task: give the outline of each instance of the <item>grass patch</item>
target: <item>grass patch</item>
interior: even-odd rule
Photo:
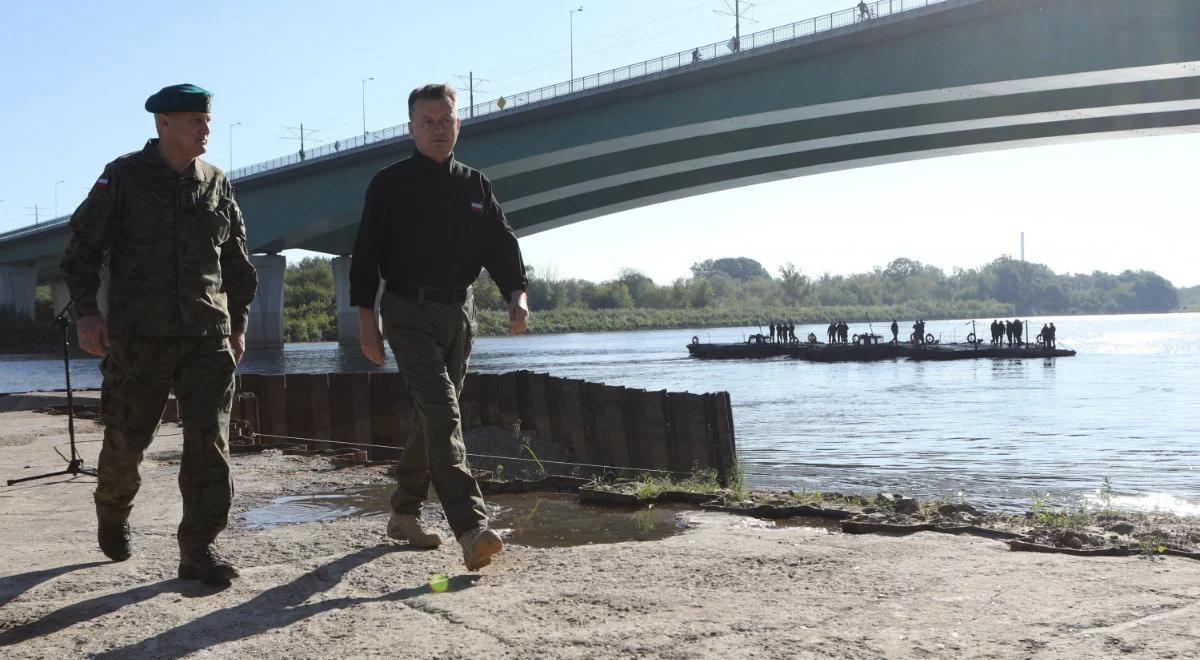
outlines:
[[[1112,485],[1109,477],[1105,476],[1102,480],[1102,485],[1099,491],[1099,498],[1102,505],[1101,514],[1111,515],[1117,512],[1113,504],[1115,497],[1115,491]]]
[[[1047,494],[1035,492],[1031,494],[1032,505],[1028,517],[1037,524],[1053,528],[1061,528],[1078,529],[1094,522],[1097,514],[1092,513],[1087,510],[1086,500],[1081,497],[1077,499],[1074,506],[1069,508],[1052,509],[1047,503]]]
[[[744,467],[740,460],[736,460],[734,467],[734,473],[729,485],[729,495],[732,500],[740,502],[746,500],[748,495],[748,491],[745,478]]]
[[[709,469],[703,469],[695,472],[683,479],[676,479],[666,475],[647,473],[632,482],[634,489],[634,495],[640,499],[651,500],[665,492],[672,491],[716,495],[732,493],[732,489],[728,490],[721,486],[716,471]],[[740,490],[744,498],[745,490],[743,485]]]
[[[1138,556],[1147,559],[1165,559],[1164,554],[1168,549],[1165,545],[1153,540],[1147,539],[1140,541],[1138,551]]]
[[[871,505],[873,500],[861,495],[848,495],[840,493],[828,492],[817,490],[809,490],[805,487],[798,492],[790,492],[789,494],[794,503],[803,505],[818,506],[846,506],[865,507]]]
[[[544,465],[533,450],[527,439],[525,439],[521,446],[521,450],[528,454],[536,465],[537,469],[536,478],[542,478],[548,475]]]

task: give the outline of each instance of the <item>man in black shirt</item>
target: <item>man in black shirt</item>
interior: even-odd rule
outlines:
[[[524,266],[519,246],[485,176],[453,159],[453,151],[461,124],[455,113],[456,92],[448,85],[427,85],[413,91],[409,98],[410,131],[416,148],[412,156],[379,171],[369,184],[351,265],[350,302],[359,308],[360,344],[365,357],[384,365],[383,334],[387,337],[417,413],[421,437],[411,438],[397,468],[398,485],[391,502],[393,512],[387,534],[418,547],[437,548],[442,539],[422,525],[419,511],[432,481],[452,530],[462,547],[468,571],[482,569],[503,546],[500,537],[488,527],[481,492],[467,465],[459,403],[476,326],[471,285],[485,266],[507,301],[511,335],[525,331],[528,315]],[[385,282],[380,305],[384,334],[373,309],[381,279]]]

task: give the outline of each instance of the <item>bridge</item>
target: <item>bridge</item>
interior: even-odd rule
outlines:
[[[756,183],[907,160],[1075,141],[1197,131],[1200,121],[1200,1],[1171,0],[877,0],[866,17],[852,9],[744,36],[739,44],[716,43],[459,110],[464,122],[457,156],[488,173],[518,235],[526,235],[641,206]],[[250,338],[257,345],[282,343],[283,249],[300,248],[334,255],[341,340],[356,341],[357,321],[348,303],[348,262],[366,185],[374,172],[412,152],[405,124],[232,172],[260,276],[260,291],[252,312]],[[58,262],[67,238],[64,217],[0,235],[0,301],[31,311],[36,283],[54,283],[56,303],[65,303],[65,287],[56,283]]]

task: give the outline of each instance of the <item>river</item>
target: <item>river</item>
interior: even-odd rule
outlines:
[[[689,358],[684,345],[696,334],[704,341],[738,341],[758,329],[736,328],[543,335],[478,339],[472,361],[473,371],[500,372],[522,369],[639,388],[699,392],[730,391],[739,453],[750,486],[869,493],[885,491],[966,501],[1013,510],[1028,509],[1036,493],[1061,506],[1096,500],[1105,477],[1111,482],[1117,506],[1200,515],[1200,346],[1200,314],[1031,318],[1032,329],[1051,319],[1058,325],[1059,346],[1078,350],[1077,357],[1042,360],[991,360],[913,363],[902,361],[824,364],[785,359],[754,361],[700,361]],[[280,351],[251,350],[240,369],[248,373],[363,371],[375,369],[355,350],[332,343],[290,344]],[[62,361],[44,356],[0,355],[0,393],[63,388]],[[98,360],[75,358],[71,372],[75,388],[99,387]],[[946,340],[961,340],[971,330],[969,321],[928,321],[927,331]],[[813,332],[824,338],[824,327],[796,326],[797,337]],[[982,320],[978,334],[986,336],[988,320]],[[866,324],[852,324],[851,332],[864,332]],[[884,323],[873,328],[884,335]]]

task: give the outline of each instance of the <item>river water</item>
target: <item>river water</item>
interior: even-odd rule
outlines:
[[[697,392],[730,391],[734,413],[738,451],[750,486],[869,493],[881,491],[948,498],[1016,510],[1029,508],[1034,492],[1062,505],[1097,499],[1104,478],[1109,478],[1118,506],[1200,515],[1200,341],[1200,314],[1031,318],[1033,329],[1052,319],[1058,327],[1059,346],[1079,350],[1077,357],[1046,360],[991,360],[913,363],[904,361],[823,364],[784,359],[749,361],[700,361],[689,358],[685,346],[694,334],[704,341],[739,341],[757,328],[588,333],[478,339],[471,369],[488,373],[522,369],[639,388]],[[367,371],[375,368],[354,350],[329,343],[287,345],[282,351],[251,351],[240,368],[248,373]],[[63,388],[62,362],[51,357],[0,355],[0,392]],[[98,360],[75,358],[72,373],[74,387],[99,387]],[[929,321],[926,330],[946,341],[965,338],[970,321]],[[825,334],[822,326],[797,326],[796,335]],[[866,324],[854,324],[850,332],[866,331]],[[987,335],[985,319],[978,334]]]

